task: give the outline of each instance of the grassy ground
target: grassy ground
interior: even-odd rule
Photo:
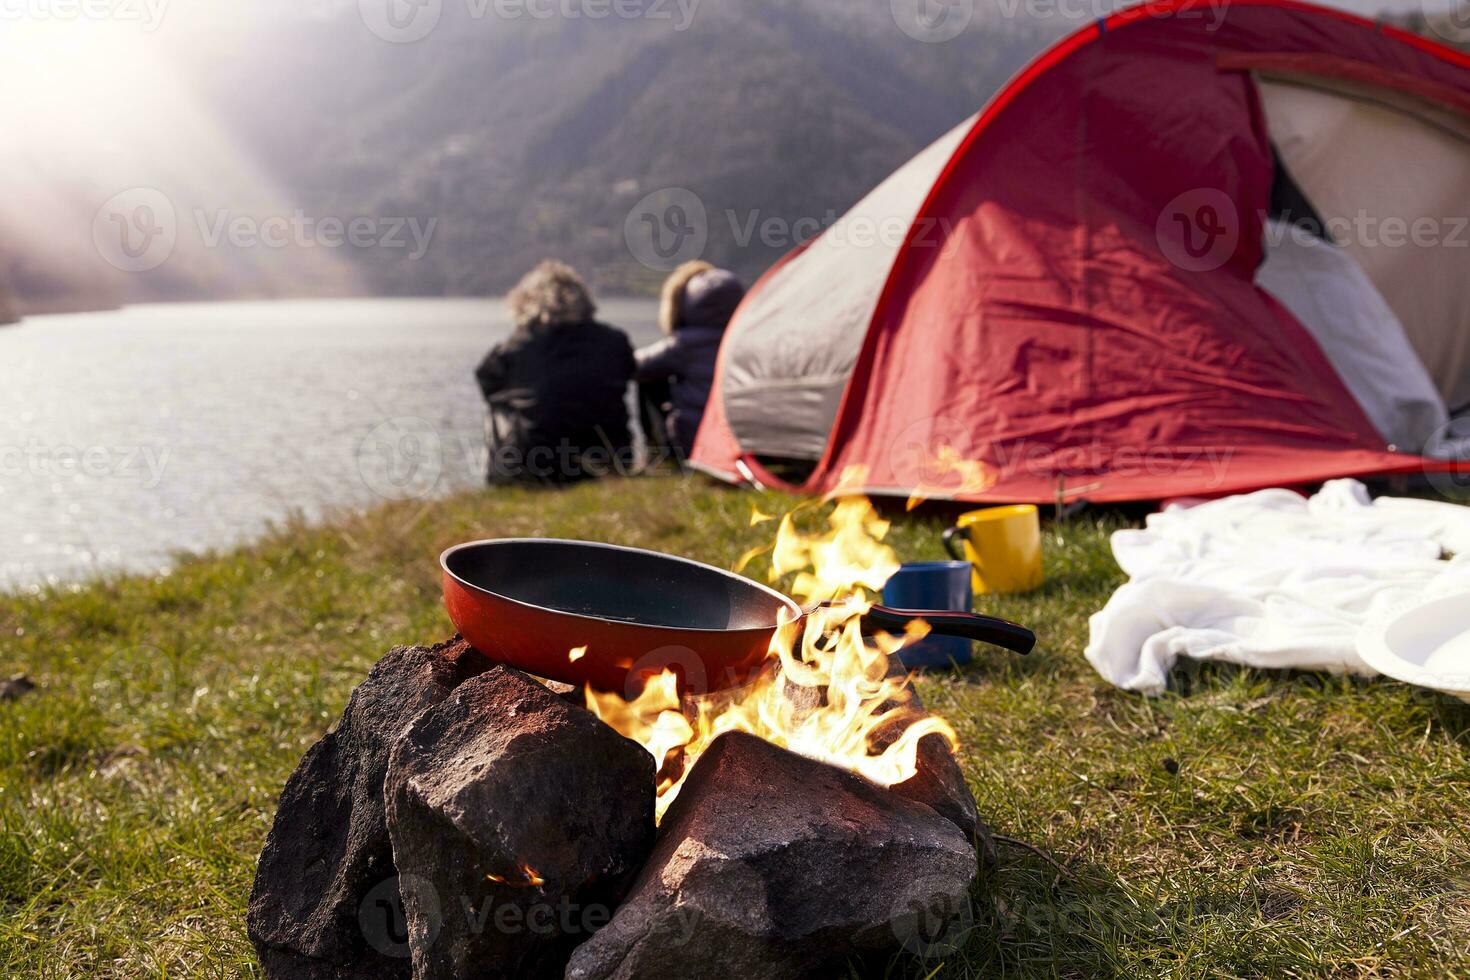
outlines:
[[[895,961],[890,976],[1428,975],[1470,970],[1470,709],[1396,684],[1208,668],[1180,676],[1181,693],[1151,701],[1108,688],[1082,660],[1088,620],[1120,580],[1106,547],[1113,522],[1095,517],[1048,529],[1049,584],[1033,596],[981,603],[984,608],[1034,625],[1043,641],[1030,659],[994,659],[924,681],[924,698],[954,722],[964,742],[964,763],[982,811],[1003,837],[998,870],[976,891],[974,924],[961,951],[940,962]],[[650,546],[728,565],[772,530],[747,526],[752,504],[777,512],[788,503],[666,478],[541,493],[503,492],[396,506],[323,529],[291,527],[252,549],[187,561],[166,578],[127,577],[30,596],[0,597],[0,673],[27,672],[41,688],[0,708],[0,975],[237,975],[254,969],[242,919],[255,863],[281,785],[303,752],[336,718],[353,686],[389,645],[438,639],[451,631],[438,604],[435,556],[442,546],[479,536],[536,535],[583,537]],[[900,519],[890,539],[905,559],[940,557],[937,518]]]

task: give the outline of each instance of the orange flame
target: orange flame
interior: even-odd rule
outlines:
[[[571,649],[568,654],[568,663],[574,663],[583,658],[587,654],[588,646],[582,645]]]
[[[918,482],[907,501],[906,510],[911,511],[924,501],[933,497],[950,498],[962,498],[966,495],[984,492],[996,483],[996,475],[993,469],[983,461],[966,459],[953,446],[945,444],[939,447],[936,453],[923,464]]]
[[[634,701],[587,689],[587,707],[617,731],[645,746],[659,766],[658,813],[660,820],[698,757],[718,735],[731,731],[747,732],[808,757],[852,771],[882,785],[895,785],[916,774],[918,741],[935,733],[957,748],[956,732],[943,719],[914,710],[906,676],[890,676],[890,655],[929,632],[927,624],[912,623],[901,638],[881,633],[870,641],[862,636],[860,617],[869,608],[868,593],[877,591],[900,564],[893,550],[881,541],[890,528],[864,497],[838,499],[825,532],[807,533],[798,529],[790,513],[782,518],[771,558],[771,580],[796,572],[792,592],[802,603],[826,602],[808,615],[804,631],[799,621],[779,624],[764,669],[755,681],[735,691],[681,699],[672,670],[653,678]]]
[[[539,887],[545,883],[544,878],[533,868],[523,863],[518,866],[518,878],[512,878],[491,873],[485,875],[488,880],[514,888]]]

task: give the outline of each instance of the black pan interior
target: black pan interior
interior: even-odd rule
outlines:
[[[528,604],[593,617],[666,627],[707,630],[765,628],[775,625],[784,604],[772,594],[735,575],[669,557],[585,543],[529,540],[491,542],[454,551],[446,561],[447,570],[468,584]]]

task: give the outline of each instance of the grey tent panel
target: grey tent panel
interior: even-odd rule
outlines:
[[[938,140],[863,199],[802,252],[774,272],[769,281],[751,295],[726,338],[721,383],[727,420],[740,445],[751,454],[817,461],[823,453],[843,395],[872,320],[884,283],[925,199],[976,120],[974,116]]]

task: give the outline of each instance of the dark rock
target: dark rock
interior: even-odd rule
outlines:
[[[976,803],[959,764],[946,741],[941,736],[930,734],[921,739],[918,746],[916,775],[889,788],[901,796],[927,805],[952,822],[971,839],[976,842],[987,861],[993,861],[993,845],[989,829],[980,821]]]
[[[917,757],[918,770],[913,777],[890,788],[893,792],[931,807],[950,820],[977,843],[984,858],[993,862],[994,850],[989,829],[980,821],[977,806],[958,762],[945,740],[936,734],[920,739]],[[797,706],[798,716],[824,703],[825,688],[800,686],[785,682],[785,696]],[[924,706],[916,690],[910,684],[907,701],[891,700],[884,704],[883,711],[905,706],[922,714]],[[874,747],[880,751],[893,741],[902,729],[893,726],[874,739]],[[896,656],[890,658],[889,677],[903,677],[908,673]]]
[[[995,862],[994,846],[990,830],[980,820],[976,803],[959,764],[947,742],[939,735],[929,735],[920,740],[917,758],[918,769],[915,776],[890,788],[900,795],[928,805],[953,822],[975,842],[983,859],[988,865]],[[906,706],[919,711],[924,711],[923,701],[911,683],[907,689],[910,699]],[[890,659],[889,676],[904,676],[909,672],[895,655]]]
[[[933,733],[921,739],[918,745],[916,775],[891,787],[892,791],[906,798],[926,804],[951,821],[980,846],[982,856],[988,861],[993,861],[994,855],[990,832],[980,820],[976,803],[959,764],[945,739]],[[907,690],[910,698],[906,706],[917,711],[924,711],[921,698],[911,685]],[[892,662],[897,670],[902,671],[896,659]],[[876,744],[881,747],[886,743],[881,737]],[[900,706],[890,703],[889,707]]]
[[[354,692],[336,728],[311,747],[285,786],[274,822],[259,860],[247,918],[248,931],[268,978],[407,978],[410,969],[397,880],[384,811],[383,789],[390,750],[408,724],[426,708],[443,700],[463,681],[489,668],[489,661],[460,639],[433,647],[398,647],[383,657]]]
[[[642,747],[512,668],[497,666],[459,687],[450,697],[422,714],[408,729],[391,757],[387,786],[388,823],[399,873],[431,888],[403,889],[415,975],[427,978],[525,978],[561,975],[572,949],[611,917],[612,909],[654,845],[655,761]]]
[[[735,732],[721,736],[701,755],[664,820],[656,847],[613,921],[575,951],[565,976],[571,980],[683,980],[690,977],[759,977],[765,980],[805,977],[841,965],[848,957],[882,953],[905,947],[920,953],[957,934],[945,928],[953,913],[963,917],[970,909],[968,892],[977,870],[972,845],[956,827],[927,806],[904,799],[853,774],[794,755],[753,736]]]
[[[0,682],[0,701],[8,701],[15,700],[35,690],[37,686],[24,672],[12,676],[5,680]]]

